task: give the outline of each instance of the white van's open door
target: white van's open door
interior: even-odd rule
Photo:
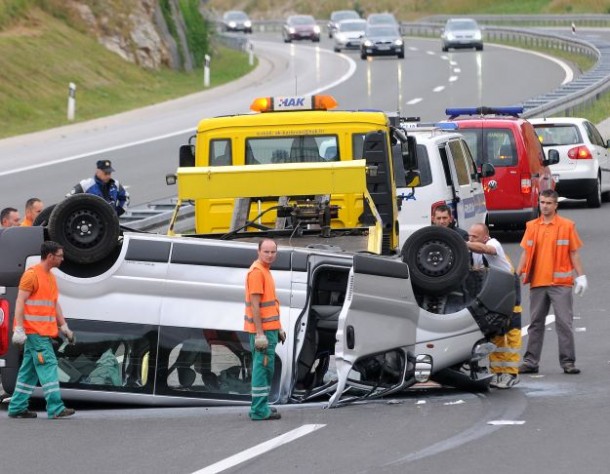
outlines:
[[[390,393],[402,388],[407,374],[407,353],[415,344],[417,321],[419,309],[412,291],[407,264],[399,260],[367,255],[356,255],[350,273],[347,294],[338,322],[337,339],[335,347],[335,359],[338,379],[337,388],[329,403],[329,407],[338,405],[343,394],[351,390],[355,393],[365,393],[365,397]],[[388,384],[367,380],[363,375],[364,371],[359,372],[358,364],[378,356],[383,358],[388,353],[399,354],[399,367],[394,366],[399,374]],[[341,400],[342,403],[363,398],[359,396]],[[367,395],[367,387],[371,388]]]

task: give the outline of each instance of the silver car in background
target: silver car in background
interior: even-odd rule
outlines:
[[[338,27],[338,23],[345,20],[356,20],[361,19],[360,15],[357,11],[353,10],[338,10],[331,13],[329,22],[327,26],[328,32],[328,37],[332,38]]]
[[[482,31],[478,24],[474,19],[464,18],[455,18],[447,21],[441,35],[442,51],[446,52],[451,48],[457,49],[460,48],[473,48],[479,51],[483,51],[483,40]]]
[[[339,22],[334,33],[334,52],[340,52],[344,49],[359,49],[366,30],[366,21],[362,19],[357,19],[355,20],[344,20]]]
[[[222,27],[223,31],[228,32],[237,32],[252,33],[252,23],[250,19],[246,13],[242,11],[228,11],[223,15],[222,22]]]
[[[528,119],[534,127],[545,152],[551,147],[559,152],[559,163],[549,167],[556,184],[556,190],[560,196],[573,199],[586,199],[588,207],[597,208],[601,206],[602,198],[607,201],[610,197],[610,159],[608,149],[610,143],[603,138],[595,125],[583,118],[570,117],[534,118]]]

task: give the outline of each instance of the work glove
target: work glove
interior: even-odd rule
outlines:
[[[20,346],[24,345],[26,341],[26,335],[23,327],[19,326],[18,326],[14,328],[12,339],[13,344]]]
[[[61,326],[60,327],[60,331],[67,339],[69,343],[73,344],[75,341],[75,337],[73,331],[70,330],[67,324],[68,323],[66,323]]]
[[[286,333],[283,329],[279,329],[278,336],[279,341],[283,344],[285,343],[286,339]]]
[[[575,295],[583,296],[588,286],[586,275],[582,275],[575,278],[575,282],[574,291]]]
[[[265,351],[268,347],[268,340],[266,336],[267,335],[261,334],[263,335],[256,335],[255,338],[255,349],[258,351]]]

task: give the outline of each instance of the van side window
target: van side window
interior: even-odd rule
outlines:
[[[229,139],[214,139],[210,141],[209,166],[228,166],[232,165],[231,140]]]
[[[449,164],[449,159],[446,151],[444,147],[439,147],[439,155],[440,155],[444,173],[446,185],[451,187],[453,183]]]
[[[471,173],[465,159],[464,152],[460,141],[449,141],[448,145],[455,167],[457,175],[459,185],[466,185],[470,184],[470,177]]]
[[[353,159],[363,159],[364,155],[364,142],[365,134],[360,133],[356,133],[352,135],[352,149]]]
[[[428,185],[432,184],[432,174],[430,164],[429,156],[425,145],[417,145],[416,148],[418,169],[420,174],[420,187],[428,186]]]

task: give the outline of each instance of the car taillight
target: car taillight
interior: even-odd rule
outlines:
[[[530,194],[532,189],[532,186],[531,177],[528,175],[523,176],[522,174],[521,181],[521,193],[524,194]]]
[[[4,299],[0,299],[0,356],[1,356],[7,353],[9,348],[9,306],[8,301]]]
[[[585,146],[579,146],[569,150],[567,154],[569,158],[574,160],[581,159],[591,159],[593,158],[591,153],[589,149]]]

